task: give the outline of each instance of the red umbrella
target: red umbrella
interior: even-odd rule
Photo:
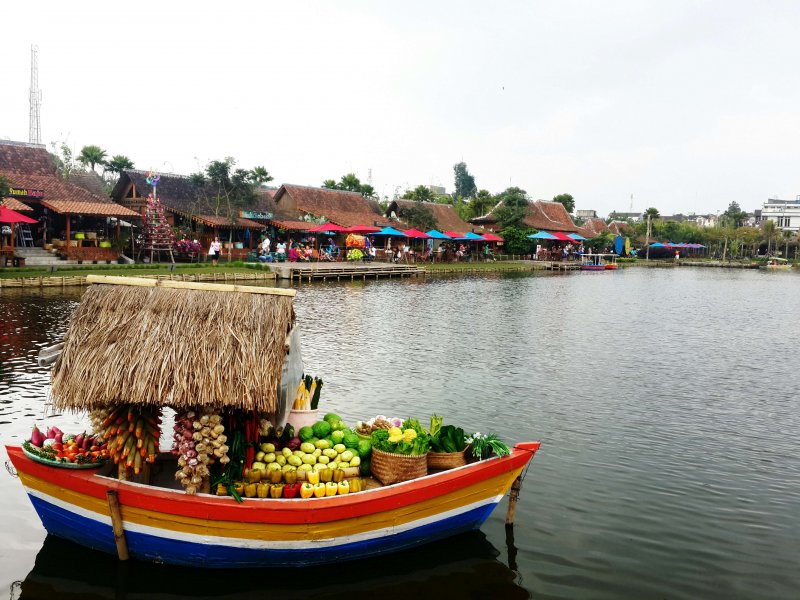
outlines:
[[[348,233],[360,234],[378,233],[382,229],[379,227],[369,226],[363,225],[355,225],[341,230]]]
[[[486,241],[495,242],[500,242],[504,241],[503,238],[495,234],[491,233],[484,233],[483,236]]]
[[[33,224],[38,222],[36,220],[21,214],[8,208],[3,205],[0,205],[0,222],[5,223],[24,223]]]
[[[453,239],[465,238],[463,233],[461,233],[453,231],[445,231],[444,234]]]
[[[345,231],[346,228],[331,222],[329,222],[324,224],[313,227],[308,230],[310,232],[338,232]]]
[[[575,242],[575,240],[567,235],[561,232],[551,232],[551,233],[557,240],[573,243]]]
[[[21,214],[8,208],[3,205],[0,205],[0,223],[8,223],[12,224],[21,223],[34,224],[38,222],[36,220]],[[10,248],[13,251],[14,246],[14,236],[12,232]]]
[[[431,236],[424,232],[412,228],[404,232],[405,235],[410,238],[431,239]]]

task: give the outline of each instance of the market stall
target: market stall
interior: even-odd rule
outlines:
[[[23,447],[8,447],[8,453],[46,529],[53,534],[120,556],[198,566],[237,567],[311,564],[387,552],[478,527],[518,478],[539,446],[536,442],[518,444],[511,450],[494,435],[471,434],[435,415],[426,418],[377,416],[347,425],[329,405],[326,414],[323,379],[304,373],[292,301],[295,290],[90,276],[91,285],[75,312],[53,370],[52,398],[55,410],[88,411],[91,428],[75,437],[54,429],[35,430]],[[162,448],[164,428],[169,431],[169,448]],[[404,536],[388,534],[403,522]],[[423,505],[428,516],[420,521],[415,512]],[[117,357],[126,356],[124,369]]]

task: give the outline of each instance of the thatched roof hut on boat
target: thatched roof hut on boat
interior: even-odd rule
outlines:
[[[73,315],[65,338],[63,351],[53,370],[52,401],[57,410],[86,410],[118,403],[171,406],[178,409],[202,405],[219,408],[229,406],[274,413],[277,405],[277,393],[287,349],[287,337],[294,325],[293,290],[245,286],[178,282],[139,278],[89,276],[90,286]]]

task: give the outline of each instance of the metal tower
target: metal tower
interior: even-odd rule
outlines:
[[[38,46],[31,45],[31,70],[30,93],[29,137],[29,143],[41,144],[40,107],[41,109],[42,94],[38,86]]]

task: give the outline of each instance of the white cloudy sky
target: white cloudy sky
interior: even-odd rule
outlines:
[[[579,208],[629,210],[656,206],[662,213],[723,211],[733,199],[752,211],[768,197],[794,198],[800,191],[798,171],[800,148],[800,1],[507,2],[359,1],[315,2],[44,2],[32,0],[4,4],[0,64],[0,137],[27,142],[30,44],[39,44],[43,143],[64,140],[76,150],[88,143],[131,157],[138,167],[189,174],[210,160],[233,155],[244,168],[264,164],[279,182],[315,185],[353,170],[365,181],[371,168],[373,184],[382,197],[423,182],[453,187],[452,164],[464,159],[480,187],[496,192],[515,184],[537,199],[572,192]]]

